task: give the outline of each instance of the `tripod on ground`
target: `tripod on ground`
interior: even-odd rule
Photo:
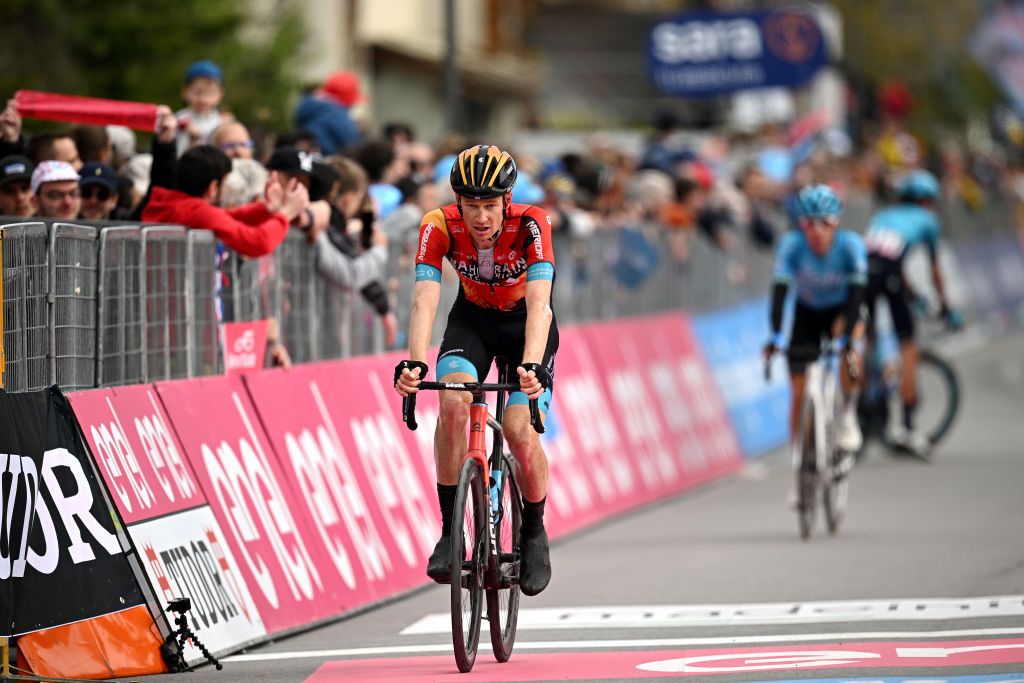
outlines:
[[[168,610],[175,613],[174,623],[178,628],[165,639],[161,652],[164,660],[171,672],[183,672],[189,669],[184,657],[185,643],[190,640],[193,644],[218,671],[224,667],[208,650],[201,642],[188,625],[187,614],[191,607],[190,599],[186,597],[172,599],[168,604]]]

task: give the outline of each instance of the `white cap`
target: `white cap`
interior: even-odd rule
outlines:
[[[51,160],[40,162],[34,171],[30,183],[32,193],[36,194],[40,186],[45,183],[73,180],[78,181],[80,176],[69,163],[63,161]]]

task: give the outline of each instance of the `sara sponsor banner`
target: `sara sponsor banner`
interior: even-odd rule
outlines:
[[[212,652],[226,652],[265,636],[262,620],[223,533],[208,504],[152,384],[74,393],[70,398],[113,501],[125,522],[161,609],[174,597],[190,597],[192,605],[190,621],[202,634],[202,641]],[[203,655],[190,644],[186,648],[185,661],[202,661]]]
[[[315,539],[330,559],[329,581],[339,587],[343,608],[349,609],[422,583],[425,561],[437,539],[440,527],[432,453],[432,444],[436,399],[432,392],[423,392],[417,413],[422,426],[415,434],[408,431],[400,419],[400,399],[392,389],[392,371],[398,358],[368,358],[293,367],[289,372],[266,372],[248,376],[246,382],[274,450],[280,455],[282,474],[300,502],[295,514],[308,518]]]
[[[697,12],[662,20],[652,27],[648,44],[648,62],[651,78],[658,89],[673,96],[708,97],[736,91],[775,86],[795,87],[806,83],[827,61],[825,41],[816,19],[810,14],[793,7],[772,11],[737,14]]]
[[[337,582],[330,579],[331,565],[299,511],[303,509],[292,492],[264,432],[240,378],[216,377],[156,384],[163,405],[181,441],[182,446],[242,573],[267,631],[272,633],[297,627],[340,612],[342,603],[335,590]]]
[[[724,398],[730,417],[744,454],[748,457],[760,456],[786,442],[788,432],[789,388],[783,361],[778,359],[773,369],[773,381],[765,382],[762,355],[763,346],[769,335],[767,301],[759,299],[726,310],[693,316],[693,327],[712,372],[715,383]]]
[[[160,640],[138,584],[122,548],[114,522],[67,399],[56,387],[35,392],[10,394],[0,390],[0,475],[0,534],[5,540],[0,558],[0,636],[19,635],[19,653],[39,675],[100,677],[164,671],[159,654]]]

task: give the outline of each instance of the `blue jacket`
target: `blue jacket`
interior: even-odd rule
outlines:
[[[303,99],[296,108],[294,116],[296,128],[307,130],[315,136],[323,155],[330,155],[360,141],[361,137],[360,132],[350,118],[346,107],[327,98],[311,95]]]

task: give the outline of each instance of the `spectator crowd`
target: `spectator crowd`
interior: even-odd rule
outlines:
[[[135,134],[125,127],[81,125],[27,136],[14,99],[0,113],[0,216],[21,219],[35,217],[64,221],[143,221],[211,230],[225,246],[251,259],[273,253],[290,230],[302,231],[310,243],[317,273],[337,287],[359,292],[380,318],[389,348],[400,338],[398,275],[410,271],[421,215],[454,198],[446,181],[455,153],[475,142],[453,134],[433,145],[420,140],[409,123],[389,122],[378,128],[355,114],[364,96],[355,72],[332,73],[319,89],[300,100],[294,112],[295,129],[259,141],[222,104],[226,85],[220,67],[205,59],[191,65],[184,74],[181,96],[186,106],[177,112],[160,105],[148,152],[137,152]],[[695,129],[670,111],[652,113],[652,130],[645,146],[629,150],[605,134],[592,134],[579,150],[545,158],[511,149],[521,171],[512,201],[540,205],[550,214],[556,239],[568,247],[562,253],[577,260],[588,237],[600,231],[617,231],[620,262],[610,271],[624,291],[637,288],[664,259],[685,266],[692,258],[694,240],[701,240],[726,253],[738,248],[769,251],[778,235],[792,226],[791,197],[808,182],[830,182],[849,201],[883,199],[898,174],[925,165],[942,177],[947,196],[974,207],[1005,187],[1024,187],[1014,166],[994,143],[966,150],[956,143],[927,149],[907,126],[912,101],[897,83],[881,90],[874,117],[851,137],[849,121],[830,121],[819,112],[722,130]],[[730,277],[745,278],[740,267]]]

